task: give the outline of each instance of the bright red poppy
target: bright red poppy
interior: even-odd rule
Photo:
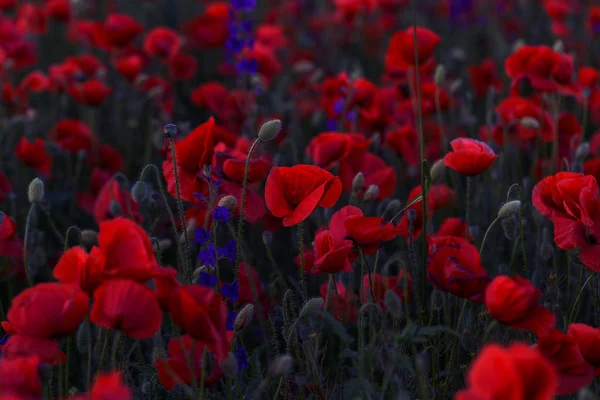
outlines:
[[[467,389],[460,391],[454,399],[458,400],[496,399],[517,400],[552,400],[557,393],[558,383],[557,373],[551,363],[546,360],[538,350],[523,343],[513,343],[507,349],[495,344],[491,344],[484,347],[469,369],[467,376]]]
[[[314,272],[321,273],[352,272],[352,267],[349,258],[353,248],[353,241],[343,239],[337,241],[332,232],[328,230],[324,230],[316,235],[314,242]]]
[[[569,325],[567,335],[569,337],[576,343],[582,356],[586,362],[595,368],[596,376],[600,371],[600,330],[587,325],[585,324],[578,323]]]
[[[143,284],[127,279],[107,279],[94,293],[94,301],[90,316],[90,320],[97,325],[109,329],[116,329],[135,339],[146,339],[151,337],[160,329],[163,318],[155,292]]]
[[[273,167],[266,181],[265,194],[266,205],[275,217],[282,217],[284,226],[293,226],[305,220],[319,206],[327,208],[334,206],[341,194],[342,185],[339,179],[324,169],[311,165],[302,164],[291,167]]]
[[[465,138],[456,138],[450,143],[453,151],[446,154],[444,158],[444,165],[464,175],[471,176],[479,175],[490,167],[497,157],[493,150],[485,143],[477,140]]]
[[[330,169],[336,164],[343,161],[357,159],[366,151],[370,143],[363,135],[354,133],[325,132],[318,135],[311,140],[307,147],[306,151],[311,157],[314,163],[320,167]]]
[[[526,279],[519,276],[512,278],[505,276],[497,276],[488,286],[485,293],[485,304],[491,316],[499,321],[515,329],[522,329],[534,331],[538,335],[542,335],[555,328],[556,320],[554,314],[542,306],[539,302],[541,292]]]
[[[134,83],[141,72],[144,66],[143,59],[137,54],[132,54],[122,57],[120,57],[114,61],[114,66],[117,71],[130,83]]]
[[[53,271],[53,276],[62,283],[74,285],[90,295],[101,285],[104,279],[104,270],[106,258],[103,251],[98,247],[94,246],[89,254],[81,247],[77,246],[71,248],[64,252]]]
[[[436,236],[453,236],[463,238],[465,238],[467,234],[467,227],[466,222],[458,218],[451,217],[445,219],[441,224],[436,233]],[[469,233],[468,240],[472,241],[473,239]]]
[[[347,233],[348,237],[352,239],[362,250],[366,254],[374,254],[384,242],[394,239],[398,234],[397,228],[391,223],[380,217],[368,217],[360,215],[349,215],[344,222],[344,227]]]
[[[38,357],[33,356],[29,357],[22,357],[10,359],[6,357],[0,358],[0,397],[9,399],[33,400],[42,398],[43,394],[42,382],[40,376],[40,361]]]
[[[413,28],[411,27],[403,31],[396,32],[391,38],[385,61],[387,70],[392,71],[400,69],[407,65],[414,66],[418,60],[419,66],[423,66],[428,61],[432,58],[434,52],[441,40],[439,36],[430,30],[425,28],[419,27],[416,28],[416,44],[417,50],[415,53],[415,40]],[[416,52],[417,58],[414,57]]]
[[[131,43],[144,29],[143,25],[137,22],[134,18],[127,14],[111,13],[107,17],[103,24],[99,25],[95,33],[99,36],[98,40],[104,44],[109,48],[120,48],[125,47]]]

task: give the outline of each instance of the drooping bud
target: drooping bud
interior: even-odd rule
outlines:
[[[89,249],[98,244],[98,233],[92,230],[84,230],[82,231],[81,232],[81,242],[85,247]]]
[[[42,180],[38,178],[36,178],[30,182],[28,189],[28,198],[30,203],[38,203],[42,201],[44,197],[44,184]]]
[[[234,321],[234,328],[236,332],[247,326],[251,323],[253,318],[255,309],[253,304],[248,304],[239,312]]]
[[[431,183],[434,183],[439,181],[442,177],[446,169],[446,168],[443,162],[443,159],[440,159],[433,163],[433,164],[430,169],[430,173],[432,181]]]
[[[352,184],[352,192],[356,193],[360,191],[364,187],[365,179],[364,181],[364,176],[362,172],[358,172],[353,179]]]
[[[521,118],[520,123],[524,128],[533,129],[539,129],[540,125],[538,120],[532,117],[525,117]]]
[[[270,246],[272,242],[272,233],[268,231],[264,232],[263,231],[262,238],[263,242],[265,246]]]
[[[589,154],[590,150],[590,146],[589,142],[582,142],[577,148],[575,152],[575,159],[578,160],[584,160]]]
[[[436,68],[434,76],[434,83],[435,83],[437,87],[439,87],[443,86],[445,82],[446,74],[445,67],[441,64],[436,67]]]
[[[230,195],[226,195],[228,196],[225,196],[219,201],[218,206],[222,206],[226,208],[230,211],[231,211],[237,208],[237,200],[234,196]]]
[[[173,138],[177,135],[178,131],[177,126],[174,124],[166,124],[163,129],[163,133],[165,138]]]
[[[138,204],[144,202],[144,201],[147,197],[149,192],[147,185],[142,181],[137,181],[134,185],[131,190],[131,195],[133,200]]]
[[[259,130],[258,134],[258,138],[263,142],[267,142],[273,140],[277,136],[281,129],[281,121],[277,119],[273,119],[263,124]]]
[[[284,354],[275,359],[275,360],[270,366],[267,373],[267,376],[272,379],[277,379],[288,375],[291,373],[293,366],[293,358],[288,354]]]
[[[384,210],[382,218],[387,219],[385,220],[389,219],[395,215],[400,209],[402,204],[400,200],[396,199],[391,199]]]
[[[376,200],[379,194],[379,187],[376,185],[370,185],[364,195],[364,201],[372,201]]]
[[[503,205],[498,212],[498,218],[503,219],[508,218],[512,216],[519,211],[521,204],[522,203],[518,200],[515,200],[508,202]]]
[[[386,310],[388,310],[393,317],[398,319],[401,318],[403,306],[400,297],[392,290],[387,290],[384,298],[385,302]]]
[[[302,308],[299,314],[300,318],[311,316],[319,312],[322,308],[324,301],[323,299],[319,297],[315,297],[308,300]]]

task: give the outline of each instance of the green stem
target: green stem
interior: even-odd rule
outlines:
[[[32,203],[29,210],[26,221],[25,229],[24,246],[23,244],[24,252],[23,256],[24,270],[25,270],[28,284],[29,288],[33,286],[33,282],[32,277],[28,263],[28,252],[29,232],[34,209],[37,203]]]
[[[180,187],[177,169],[176,153],[175,148],[175,141],[171,136],[170,141],[171,153],[173,161],[174,173],[176,188],[179,218],[182,225],[182,233],[184,241],[184,249],[182,252],[185,269],[187,274],[188,282],[192,284],[192,273],[190,265],[189,254],[189,250],[186,226],[182,200],[181,197]]]
[[[494,225],[499,221],[499,217],[495,218],[497,219],[494,219],[492,223],[491,223],[486,231],[480,246],[479,253],[481,254],[483,250],[487,238],[489,233]]]
[[[585,288],[588,284],[594,275],[593,272],[586,280],[580,290],[573,304],[569,317],[568,323],[570,324],[573,320],[576,307],[580,300],[582,294]]]
[[[106,351],[108,346],[109,330],[105,328],[103,335],[104,336],[102,349],[101,354],[99,359],[98,370],[102,372],[103,363]]]
[[[300,268],[301,280],[301,284],[303,299],[306,300],[308,295],[305,270],[304,249],[303,221],[298,224],[298,231],[297,231],[300,250],[300,258],[301,264]]]

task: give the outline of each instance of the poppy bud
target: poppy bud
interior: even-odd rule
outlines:
[[[234,331],[238,331],[247,326],[251,323],[253,318],[255,309],[253,304],[248,304],[239,312],[234,321]]]
[[[218,206],[221,206],[226,208],[230,211],[231,211],[237,208],[237,200],[234,196],[230,195],[226,195],[228,196],[225,196],[219,201]]]
[[[300,312],[299,316],[300,318],[312,316],[313,315],[320,311],[323,305],[324,301],[323,299],[319,297],[315,297],[308,300],[303,307]]]
[[[584,160],[589,154],[590,148],[590,144],[587,142],[582,142],[577,148],[575,154],[575,159],[578,160]]]
[[[86,248],[90,249],[94,246],[98,244],[98,233],[92,230],[84,230],[82,231],[81,232],[81,242]]]
[[[417,215],[417,211],[413,209],[409,209],[407,212],[407,217],[410,224],[413,225],[416,220]]]
[[[110,204],[109,209],[110,214],[114,217],[117,217],[122,215],[122,208],[118,201],[114,200],[111,200]]]
[[[559,39],[554,43],[553,48],[553,50],[557,53],[563,53],[564,51],[564,42],[563,44],[562,40]]]
[[[274,379],[280,378],[288,375],[291,373],[293,366],[293,359],[289,354],[284,354],[275,359],[275,360],[270,366],[268,370],[267,375],[269,378]]]
[[[166,124],[163,129],[163,133],[165,138],[174,138],[177,134],[178,133],[177,126],[174,124]]]
[[[371,148],[374,153],[378,153],[380,149],[381,143],[381,137],[380,133],[376,132],[371,138]]]
[[[521,38],[520,38],[516,40],[513,45],[512,48],[513,53],[517,51],[527,43]]]
[[[436,68],[434,76],[434,81],[436,86],[441,87],[445,82],[446,73],[445,68],[443,65],[438,65]]]
[[[400,297],[392,290],[387,290],[384,297],[385,303],[386,308],[394,318],[399,319],[402,315],[402,303]]]
[[[502,206],[498,212],[498,218],[502,219],[511,217],[513,215],[519,211],[521,204],[520,200],[516,200],[508,202]]]
[[[232,353],[229,353],[227,359],[223,362],[222,369],[225,376],[232,378],[236,376],[237,376],[238,370],[238,365],[237,361],[235,357]]]
[[[520,124],[525,128],[532,129],[539,129],[540,127],[539,121],[537,119],[530,117],[525,117],[520,120]]]
[[[459,79],[456,79],[451,83],[449,87],[449,91],[452,93],[456,93],[462,86],[463,85],[463,81]]]
[[[281,121],[277,119],[273,119],[263,124],[259,130],[258,134],[258,138],[263,142],[265,142],[273,140],[281,130]]]
[[[265,246],[270,246],[272,241],[272,233],[267,231],[268,232],[263,232],[262,237],[263,242]]]
[[[352,184],[352,192],[356,193],[360,191],[364,186],[364,176],[362,172],[358,172],[353,179]]]
[[[147,185],[142,181],[137,181],[132,188],[131,193],[132,199],[137,203],[141,203],[147,198],[149,191]]]
[[[440,159],[433,163],[433,164],[430,169],[430,172],[432,183],[438,182],[440,180],[444,173],[446,168],[444,164],[443,159]]]
[[[364,201],[372,201],[376,200],[379,194],[379,187],[376,185],[370,185],[364,195]]]
[[[396,199],[392,199],[387,205],[384,212],[383,213],[383,218],[385,219],[389,219],[392,217],[400,210],[401,204],[400,200]]]
[[[28,190],[28,198],[30,203],[38,203],[42,201],[44,197],[44,184],[42,180],[38,178],[34,178],[29,185]]]

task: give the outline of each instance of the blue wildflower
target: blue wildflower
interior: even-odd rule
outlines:
[[[195,236],[195,243],[199,244],[203,246],[207,243],[210,238],[210,232],[202,227],[198,227],[194,232]]]
[[[218,280],[216,276],[206,272],[203,271],[199,273],[199,277],[198,282],[199,285],[211,288],[215,287],[218,283]]]
[[[244,347],[238,344],[235,356],[237,361],[238,371],[238,373],[249,367],[246,350]]]
[[[226,297],[232,302],[234,303],[238,300],[239,296],[239,285],[237,279],[230,284],[223,284],[221,287],[221,293]]]
[[[234,262],[236,258],[237,252],[237,246],[236,241],[235,239],[231,239],[228,243],[228,244],[218,249],[218,252],[219,258],[223,257],[227,258],[229,262]]]
[[[230,218],[230,214],[228,209],[226,207],[222,206],[218,206],[213,210],[212,214],[215,221],[222,222],[228,222]]]
[[[229,311],[228,314],[226,323],[226,327],[227,331],[234,331],[234,324],[235,320],[237,317],[237,312],[233,311]]]
[[[9,337],[8,333],[7,335],[6,333],[0,340],[0,346],[3,345],[5,345]]]
[[[244,11],[248,12],[253,10],[256,6],[256,0],[231,0],[231,4],[234,9],[240,11]]]
[[[206,197],[201,194],[197,193],[198,192],[193,192],[193,196],[202,201],[206,201],[206,202],[208,201]]]
[[[198,258],[204,265],[209,266],[216,267],[215,249],[214,245],[210,244],[208,244],[206,249],[200,251]]]

